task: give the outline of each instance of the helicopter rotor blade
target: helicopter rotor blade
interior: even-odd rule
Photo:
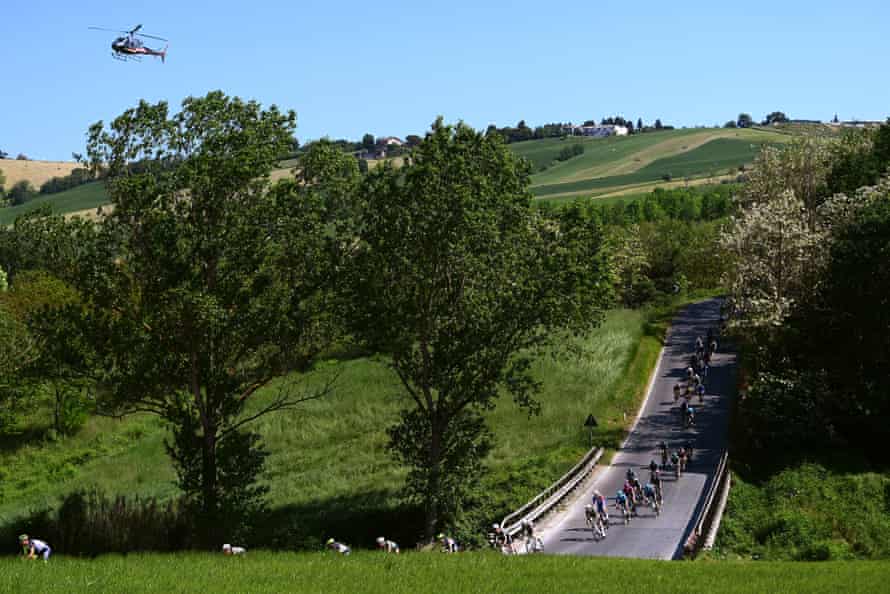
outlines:
[[[131,35],[134,34],[142,28],[142,24],[139,24],[130,31],[129,32]]]
[[[91,26],[87,29],[94,30],[106,31],[110,32],[121,33],[127,34],[128,32],[124,30],[116,30],[108,28],[104,28],[100,27]]]
[[[146,34],[136,34],[137,36],[142,37],[154,39],[164,41],[169,41],[168,39],[157,36],[150,35]]]

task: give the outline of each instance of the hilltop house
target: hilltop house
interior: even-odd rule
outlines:
[[[578,135],[582,136],[595,137],[626,136],[629,131],[627,127],[623,126],[607,124],[602,125],[584,126],[574,126],[564,127],[565,131],[573,136]]]

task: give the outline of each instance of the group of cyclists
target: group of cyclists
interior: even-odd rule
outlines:
[[[620,514],[624,524],[628,524],[641,507],[651,507],[656,517],[660,514],[664,506],[662,473],[671,470],[677,480],[682,476],[693,456],[694,446],[692,440],[687,440],[675,449],[670,448],[664,440],[656,447],[661,459],[660,465],[654,457],[648,465],[649,475],[647,483],[642,483],[633,467],[627,469],[623,487],[616,492],[614,505]],[[717,348],[716,334],[713,328],[708,328],[707,337],[696,337],[695,352],[691,357],[686,372],[686,382],[674,385],[674,402],[682,400],[681,413],[684,429],[695,424],[695,412],[692,402],[697,395],[699,404],[704,403],[705,389],[704,383],[709,373],[711,360]],[[589,504],[585,506],[586,523],[597,541],[607,538],[610,522],[606,497],[596,489]]]
[[[706,340],[700,336],[696,338],[695,351],[690,357],[689,364],[686,369],[686,375],[685,384],[681,382],[676,383],[673,389],[674,403],[680,402],[680,414],[683,427],[687,428],[695,425],[695,408],[692,400],[697,396],[699,405],[703,404],[706,391],[705,382],[710,370],[711,358],[716,351],[717,345],[716,337],[713,329],[709,327]]]
[[[496,523],[492,525],[493,532],[489,533],[489,543],[495,548],[506,554],[518,554],[523,552],[527,554],[543,552],[544,548],[542,539],[539,536],[532,521],[525,519],[521,521],[519,534],[522,542],[518,542],[500,525]]]

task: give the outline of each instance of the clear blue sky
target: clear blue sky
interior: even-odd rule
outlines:
[[[582,120],[616,114],[684,126],[720,124],[746,110],[758,119],[776,109],[798,118],[830,119],[836,111],[843,118],[880,119],[890,115],[890,4],[886,0],[721,2],[717,1],[516,1],[452,0],[448,2],[323,0],[178,2],[6,0],[0,13],[0,45],[3,49],[4,83],[0,95],[0,149],[44,159],[69,159],[72,151],[83,151],[85,129],[95,120],[109,120],[142,98],[178,105],[182,98],[215,89],[296,110],[301,141],[322,136],[358,138],[364,133],[401,136],[423,132],[438,114],[476,126]],[[145,31],[171,39],[167,64],[149,58],[140,63],[120,63],[109,56],[113,34],[86,30],[91,25],[126,28],[140,23]]]

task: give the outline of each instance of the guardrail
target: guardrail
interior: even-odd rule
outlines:
[[[580,461],[560,478],[530,501],[504,518],[500,524],[505,532],[512,537],[520,532],[523,520],[535,521],[549,511],[584,480],[596,465],[604,452],[603,448],[595,446],[588,451]]]
[[[687,539],[684,548],[686,554],[694,556],[697,552],[703,543],[702,536],[709,529],[714,517],[714,511],[713,506],[716,497],[724,488],[724,483],[728,487],[729,474],[728,465],[728,452],[725,450],[720,459],[715,476],[706,496],[704,504],[701,509],[693,530]]]

